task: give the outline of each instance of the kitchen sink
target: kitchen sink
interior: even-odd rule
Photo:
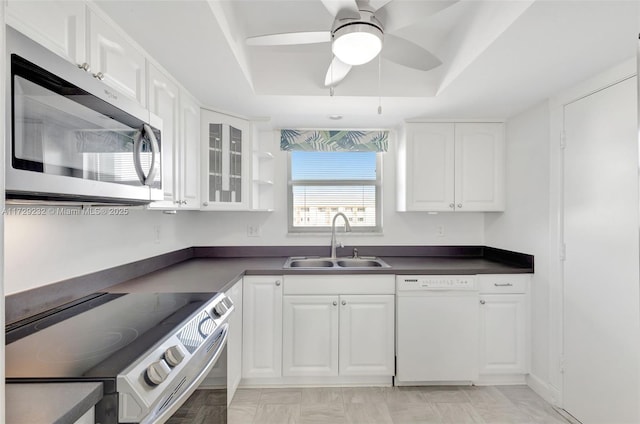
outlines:
[[[341,267],[349,268],[358,267],[383,267],[381,261],[374,259],[359,259],[351,258],[349,259],[342,259],[337,261],[337,265]]]
[[[293,259],[288,262],[288,267],[295,268],[329,268],[334,267],[334,262],[329,260],[308,258],[302,258],[298,259]]]
[[[389,268],[389,265],[379,258],[375,257],[364,257],[332,258],[308,257],[289,257],[282,268],[289,269],[293,268],[304,269],[330,269],[334,270],[345,269],[378,269]]]

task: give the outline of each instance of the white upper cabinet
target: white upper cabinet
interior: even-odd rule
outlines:
[[[408,123],[398,145],[398,211],[504,211],[504,188],[505,156],[504,125],[500,123]]]
[[[455,125],[455,209],[461,211],[503,211],[505,204],[504,196],[505,172],[505,154],[504,125],[499,123],[460,123]]]
[[[50,50],[91,73],[119,92],[137,101],[142,105],[146,106],[146,75],[145,68],[146,62],[144,54],[130,41],[122,30],[98,12],[95,5],[80,0],[72,1],[47,0],[43,1],[7,0],[7,23]]]
[[[162,182],[164,194],[164,201],[154,203],[151,207],[171,207],[178,204],[177,194],[178,170],[179,145],[180,111],[179,86],[152,64],[148,64],[148,106],[150,111],[162,119],[162,136],[161,140],[162,158],[161,164],[162,174]]]
[[[178,174],[178,199],[180,207],[188,209],[200,209],[200,107],[196,100],[188,93],[183,89],[180,98],[181,121],[180,130],[180,149],[178,155],[179,172]]]
[[[52,0],[40,1],[6,0],[6,23],[65,59],[80,66],[86,62],[86,7],[83,1],[64,1]]]
[[[145,57],[125,36],[121,30],[108,22],[93,10],[89,10],[87,23],[88,43],[88,62],[94,75],[119,92],[138,101],[141,105],[146,106]]]
[[[251,126],[248,121],[227,115],[203,109],[201,115],[201,130],[202,142],[201,161],[202,169],[201,210],[249,210],[250,204],[249,182],[251,177],[249,166],[251,162],[250,154],[251,132]]]

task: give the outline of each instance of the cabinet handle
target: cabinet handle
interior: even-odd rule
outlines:
[[[338,302],[337,304],[337,301],[333,301],[332,305],[333,303],[333,306],[337,306]]]
[[[484,305],[486,303],[485,300],[480,300],[480,304]]]
[[[205,206],[205,207],[209,205],[209,203],[207,202],[203,202],[203,206]]]
[[[90,67],[88,63],[86,62],[85,62],[81,64],[76,65],[79,66],[77,67],[85,71],[89,71]]]
[[[494,286],[497,287],[510,287],[514,285],[511,283],[494,283]]]
[[[341,303],[343,306],[347,304],[348,303],[344,300],[343,299]]]
[[[281,284],[280,280],[276,280],[275,284],[276,286],[280,286]]]
[[[449,206],[451,209],[454,209],[455,206],[454,203],[450,203]]]
[[[457,208],[462,208],[462,204],[460,203],[458,203],[457,206]]]
[[[103,80],[105,76],[102,72],[98,72],[95,74],[92,75],[99,80]]]

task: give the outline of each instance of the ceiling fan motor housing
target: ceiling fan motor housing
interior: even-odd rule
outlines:
[[[360,65],[369,62],[379,54],[382,48],[383,36],[383,32],[381,24],[374,16],[372,12],[362,10],[360,19],[351,19],[353,18],[342,19],[336,18],[331,34],[332,38],[332,50],[334,55],[343,62],[349,65]]]

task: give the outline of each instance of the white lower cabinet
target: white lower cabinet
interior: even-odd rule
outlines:
[[[282,373],[282,314],[283,310],[282,301],[282,276],[244,276],[243,281],[243,330],[242,377],[246,379],[258,378],[281,377]]]
[[[394,329],[395,303],[393,276],[351,276],[285,276],[285,288],[283,322],[283,376],[321,377],[326,376],[393,376],[395,369]],[[382,288],[381,294],[366,294],[372,287]],[[368,279],[373,279],[371,285],[367,291]],[[384,288],[387,277],[389,289]]]
[[[395,351],[394,347],[395,333],[395,295],[342,295],[340,299],[339,358],[339,375],[395,375]]]
[[[243,322],[243,283],[242,280],[233,285],[225,294],[230,298],[234,305],[234,310],[229,320],[229,331],[227,345],[227,401],[229,405],[242,378],[242,356]]]
[[[283,376],[338,376],[338,337],[339,317],[338,296],[284,296],[283,305]]]
[[[525,376],[528,372],[528,345],[529,329],[528,285],[529,275],[479,275],[480,289],[480,358],[479,369],[481,381],[513,383],[523,382]]]

